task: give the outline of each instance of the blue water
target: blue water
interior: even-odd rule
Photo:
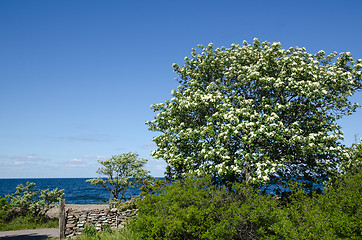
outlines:
[[[67,204],[103,204],[113,196],[109,192],[102,187],[91,185],[90,183],[86,183],[87,178],[42,178],[36,179],[33,178],[29,179],[0,179],[0,196],[6,196],[4,195],[15,193],[17,185],[22,184],[25,186],[27,181],[36,183],[36,190],[53,189],[57,188],[65,190],[65,194],[63,197]],[[133,196],[138,196],[141,191],[137,188],[128,188],[125,194],[126,198]],[[277,185],[273,185],[268,188],[267,192],[269,193],[273,192],[274,188],[278,187]],[[159,179],[164,180],[164,177]]]
[[[22,184],[25,186],[27,181],[36,183],[36,189],[44,190],[45,189],[53,189],[57,188],[66,190],[65,191],[64,199],[67,204],[103,204],[105,200],[109,200],[111,198],[111,194],[103,188],[86,183],[87,178],[43,178],[39,179],[0,179],[0,196],[6,196],[4,195],[15,193],[17,185]],[[132,189],[127,189],[124,197],[136,196],[140,194],[140,191],[137,187]]]

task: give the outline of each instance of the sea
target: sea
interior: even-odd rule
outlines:
[[[35,182],[35,190],[42,190],[49,189],[51,190],[56,188],[65,190],[65,194],[63,197],[65,200],[66,204],[103,204],[107,201],[112,198],[112,195],[105,189],[99,186],[95,186],[85,181],[90,178],[31,178],[29,179],[0,179],[0,196],[4,197],[5,195],[15,193],[17,185],[22,184],[25,186],[27,182]],[[138,196],[141,192],[139,188],[130,188],[126,190],[125,195],[126,198],[133,196]]]
[[[114,197],[105,189],[99,186],[95,186],[85,181],[90,178],[30,178],[28,179],[0,179],[0,196],[3,197],[8,194],[15,193],[17,185],[22,184],[25,186],[27,182],[35,182],[35,190],[42,190],[49,189],[51,190],[56,188],[65,190],[65,193],[63,197],[65,200],[66,204],[103,204],[110,199]],[[126,190],[125,195],[126,198],[138,196],[141,192],[139,188],[130,188]],[[266,192],[270,193],[279,186],[275,185],[271,185]],[[320,187],[323,188],[323,186],[316,184],[316,187]],[[155,178],[163,180],[166,178]],[[281,187],[282,191],[287,189]]]

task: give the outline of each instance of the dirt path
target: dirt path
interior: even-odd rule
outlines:
[[[0,232],[0,239],[3,240],[34,240],[52,238],[59,238],[59,229],[57,228],[51,228],[47,229],[36,229],[26,230],[10,231]]]

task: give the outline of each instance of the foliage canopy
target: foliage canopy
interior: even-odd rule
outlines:
[[[100,177],[95,179],[91,179],[85,180],[93,185],[98,185],[104,188],[110,192],[113,196],[115,200],[125,200],[125,191],[129,188],[139,187],[144,179],[150,178],[149,171],[145,170],[144,167],[148,159],[139,159],[137,153],[125,153],[113,156],[109,159],[105,160],[97,160],[102,166],[97,171],[97,173],[106,177],[106,180]]]
[[[158,112],[153,121],[148,121],[149,129],[161,133],[153,139],[158,148],[152,153],[152,157],[164,159],[167,163],[167,176],[171,178],[181,178],[188,173],[211,175],[220,182],[246,181],[261,186],[266,183],[286,183],[289,179],[302,180],[308,183],[325,180],[336,172],[342,161],[349,158],[350,151],[339,142],[344,136],[336,120],[355,111],[359,105],[350,101],[348,97],[361,88],[361,76],[362,60],[354,60],[349,52],[337,55],[336,51],[327,56],[323,50],[313,54],[308,53],[305,48],[294,47],[284,50],[280,43],[260,42],[255,38],[252,45],[244,41],[242,46],[233,44],[230,48],[213,48],[213,43],[205,47],[199,45],[200,53],[193,49],[191,58],[186,57],[184,66],[173,65],[175,71],[179,76],[179,88],[171,92],[172,99],[152,106],[153,111]]]

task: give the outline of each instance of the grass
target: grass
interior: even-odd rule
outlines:
[[[111,232],[112,233],[106,232],[99,232],[95,235],[83,234],[76,238],[78,240],[139,240],[140,238],[136,236],[136,234],[132,232],[125,227],[126,228],[120,228]]]
[[[12,222],[0,222],[0,231],[11,231],[29,229],[51,228],[55,228],[59,227],[59,224],[58,219],[47,220],[41,221],[34,221],[34,218],[27,216],[20,216],[10,221]]]

